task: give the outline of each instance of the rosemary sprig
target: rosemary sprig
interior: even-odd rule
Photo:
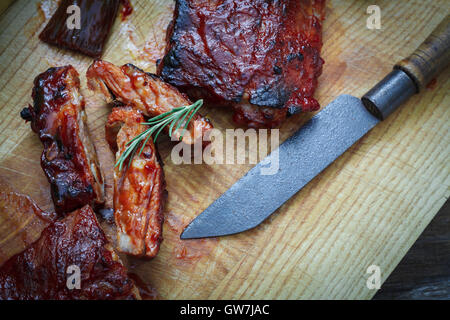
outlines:
[[[175,132],[182,127],[183,129],[179,139],[181,141],[188,125],[192,118],[196,114],[203,104],[203,100],[201,99],[190,105],[175,108],[167,112],[152,118],[140,124],[151,126],[149,128],[136,136],[126,144],[126,149],[120,156],[116,162],[115,167],[119,166],[119,170],[122,170],[124,163],[128,157],[129,159],[128,165],[130,165],[132,159],[136,153],[138,148],[143,143],[137,156],[140,156],[144,149],[146,144],[152,135],[155,133],[154,140],[155,141],[165,126],[169,126],[169,135],[171,138],[175,128]],[[184,120],[190,115],[187,121]]]

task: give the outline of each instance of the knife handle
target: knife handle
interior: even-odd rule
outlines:
[[[446,68],[450,61],[450,15],[447,15],[444,19],[415,51],[408,57],[400,61],[394,66],[394,70],[364,95],[361,100],[370,113],[382,120],[395,110],[412,95],[419,92],[444,69]]]
[[[444,19],[425,40],[410,56],[402,60],[395,65],[394,68],[402,70],[410,76],[417,88],[417,93],[435,78],[439,72],[445,69],[450,60],[450,14],[444,18]]]

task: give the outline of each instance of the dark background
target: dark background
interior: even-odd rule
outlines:
[[[450,300],[450,198],[440,210],[382,286],[373,298],[374,300],[391,299],[437,299]]]

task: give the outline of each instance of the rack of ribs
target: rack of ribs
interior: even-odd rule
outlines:
[[[253,0],[247,1],[225,0],[176,0],[174,17],[168,28],[165,55],[158,65],[157,73],[164,80],[186,93],[193,99],[205,97],[210,104],[234,107],[234,122],[252,127],[276,127],[289,115],[297,113],[318,110],[320,106],[313,96],[322,67],[323,61],[319,54],[322,46],[321,21],[324,17],[325,0]]]
[[[132,160],[127,159],[121,171],[117,165],[114,170],[114,214],[117,231],[118,249],[122,252],[137,256],[149,258],[155,257],[162,241],[163,209],[166,196],[164,174],[155,145],[150,137],[140,154],[141,145]],[[106,139],[118,158],[124,151],[128,142],[147,128],[140,123],[145,120],[141,113],[130,106],[113,108],[105,127]]]
[[[44,147],[41,157],[41,165],[51,186],[51,193],[56,212],[61,215],[70,212],[87,204],[95,206],[101,205],[104,201],[104,184],[95,148],[91,140],[86,123],[85,102],[80,92],[80,80],[77,72],[71,65],[62,67],[51,68],[37,76],[34,81],[34,86],[32,94],[34,104],[22,110],[21,115],[24,120],[31,121],[32,130],[37,133]]]
[[[125,268],[111,246],[101,228],[91,207],[87,205],[69,214],[65,218],[52,223],[43,230],[39,239],[34,242],[22,252],[10,257],[0,268],[0,299],[27,300],[106,299],[139,299],[140,295],[134,283],[128,276]],[[68,284],[76,285],[76,281],[72,282],[69,278],[76,269],[72,266],[78,267],[80,272],[79,288],[71,288]]]
[[[128,105],[140,111],[145,117],[154,117],[178,107],[187,106],[192,104],[186,95],[181,93],[174,87],[164,82],[157,76],[153,74],[145,72],[130,63],[119,67],[105,61],[96,60],[89,68],[86,74],[89,88],[102,94],[107,102],[117,102],[124,105]],[[207,131],[213,128],[209,120],[197,113],[188,125],[187,131],[182,140],[187,144],[192,144],[198,139],[208,140],[203,138]],[[179,138],[181,131],[173,133],[175,138]]]

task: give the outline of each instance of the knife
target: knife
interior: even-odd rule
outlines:
[[[186,227],[179,238],[183,239],[214,237],[234,234],[251,229],[257,226],[294,195],[376,125],[388,116],[410,97],[419,92],[441,71],[450,63],[450,16],[447,16],[434,30],[428,38],[407,58],[396,64],[391,72],[360,99],[349,95],[341,95],[313,117],[266,158],[255,166]],[[275,153],[278,153],[279,169],[275,175],[262,175],[261,171]]]

